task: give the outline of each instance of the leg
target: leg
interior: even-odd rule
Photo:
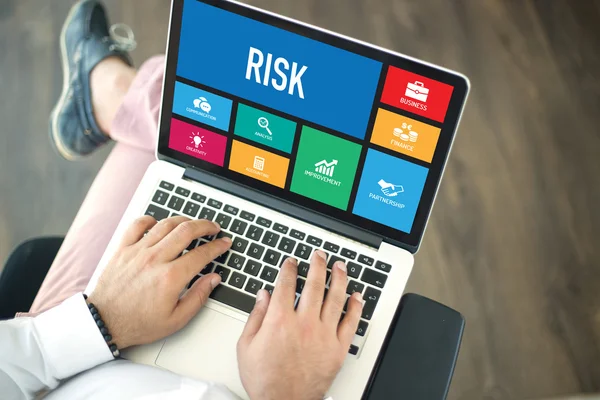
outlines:
[[[156,159],[152,151],[156,142],[158,113],[160,105],[164,57],[156,57],[144,64],[135,78],[114,115],[109,135],[118,142],[96,178],[66,237],[64,242],[31,308],[30,313],[39,313],[55,306],[74,294],[84,290],[149,164]],[[112,103],[116,95],[109,93],[104,103]]]

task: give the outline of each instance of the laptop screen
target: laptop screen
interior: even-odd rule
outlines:
[[[159,145],[160,156],[207,171],[410,246],[418,246],[429,214],[468,88],[464,78],[452,73],[233,3],[215,0],[181,0],[174,3]]]

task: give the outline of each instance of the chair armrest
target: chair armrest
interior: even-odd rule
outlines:
[[[48,237],[33,239],[25,242],[16,248],[9,257],[0,276],[0,320],[13,318],[17,312],[27,312],[31,306],[39,289],[63,242],[64,237]]]
[[[465,322],[461,314],[439,303],[416,294],[406,294],[401,301],[379,356],[378,362],[372,373],[368,387],[363,396],[366,400],[394,399],[405,400],[445,400],[450,386],[463,334]]]

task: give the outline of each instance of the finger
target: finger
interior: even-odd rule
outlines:
[[[261,289],[258,293],[256,302],[253,310],[250,315],[240,338],[240,343],[249,342],[259,332],[270,304],[270,296],[267,290]]]
[[[347,275],[346,265],[342,261],[338,261],[334,265],[332,272],[332,278],[330,286],[321,314],[321,320],[325,323],[332,327],[337,327],[346,299]]]
[[[181,273],[181,277],[183,284],[190,281],[193,277],[197,275],[211,262],[229,250],[231,247],[232,242],[230,238],[226,237],[199,246],[173,262],[172,267]]]
[[[338,339],[346,351],[350,348],[359,324],[363,306],[363,302],[362,295],[356,291],[349,299],[348,309],[344,318],[338,327],[337,333],[338,335]]]
[[[190,220],[181,223],[170,232],[160,241],[154,245],[159,254],[158,260],[171,261],[177,257],[184,250],[189,246],[192,241],[200,237],[211,236],[218,234],[221,228],[217,223],[206,220]]]
[[[172,315],[176,325],[182,327],[188,323],[200,310],[206,303],[211,293],[221,282],[221,277],[217,274],[212,273],[204,276],[196,281],[182,297],[179,301]]]
[[[164,219],[159,222],[152,228],[148,232],[142,240],[140,240],[140,244],[145,247],[150,247],[154,245],[163,239],[166,235],[172,231],[180,224],[187,221],[190,221],[190,219],[186,217],[179,216],[175,217]]]
[[[151,216],[144,216],[135,220],[124,233],[120,246],[121,248],[133,245],[139,241],[143,238],[145,233],[154,227],[157,223],[156,219]]]
[[[307,278],[298,307],[298,311],[300,314],[311,315],[319,317],[321,312],[323,302],[326,277],[326,254],[319,250],[313,254],[310,267]]]
[[[289,257],[284,261],[274,290],[271,302],[272,302],[273,306],[281,310],[289,310],[293,312],[295,300],[297,273],[298,275],[297,263],[296,259]]]

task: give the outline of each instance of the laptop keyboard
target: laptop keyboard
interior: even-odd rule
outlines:
[[[296,306],[304,287],[310,266],[309,261],[314,251],[320,249],[328,255],[326,293],[329,287],[332,267],[336,261],[346,262],[348,272],[347,299],[343,310],[346,311],[349,297],[355,292],[361,292],[365,301],[361,320],[356,334],[364,338],[392,266],[341,246],[246,211],[218,200],[162,181],[154,194],[145,214],[152,216],[159,221],[169,217],[183,215],[190,218],[211,220],[218,223],[222,229],[217,238],[228,237],[232,238],[232,246],[230,250],[208,265],[190,282],[190,286],[203,275],[214,272],[220,274],[223,282],[210,294],[212,299],[249,314],[254,306],[257,292],[264,288],[272,294],[279,270],[286,258],[293,257],[298,260],[298,275],[296,289]],[[182,254],[212,240],[216,237],[204,237],[193,241]],[[351,354],[358,354],[359,348],[354,345],[349,349]]]

